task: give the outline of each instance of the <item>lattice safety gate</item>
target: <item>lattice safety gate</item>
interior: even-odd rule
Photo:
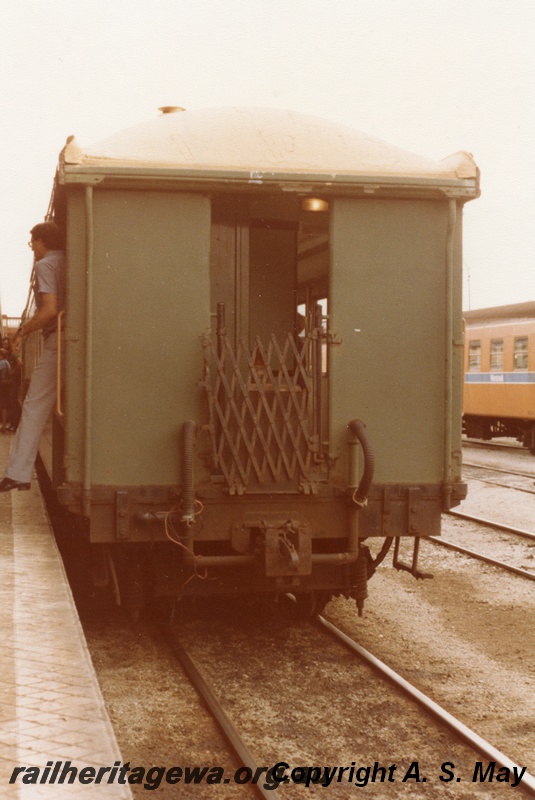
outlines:
[[[266,345],[257,336],[251,346],[241,339],[235,348],[222,327],[214,338],[204,338],[204,386],[208,396],[209,418],[214,472],[222,475],[231,494],[277,491],[310,492],[321,461],[321,350],[322,328],[315,328],[302,338],[288,334],[281,342],[273,333]]]

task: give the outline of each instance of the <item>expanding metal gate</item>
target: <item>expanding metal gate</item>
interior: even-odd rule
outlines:
[[[282,491],[299,492],[314,492],[314,477],[321,459],[321,353],[322,327],[316,327],[302,339],[289,333],[280,343],[273,334],[265,345],[257,336],[252,346],[241,340],[235,349],[225,332],[224,307],[218,306],[218,326],[216,340],[206,338],[204,342],[205,375],[203,385],[207,391],[214,471],[224,477],[230,493]]]

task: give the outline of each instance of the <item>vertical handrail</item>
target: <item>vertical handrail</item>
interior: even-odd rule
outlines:
[[[314,433],[317,437],[318,447],[318,454],[321,458],[322,438],[322,355],[323,327],[322,306],[317,302],[314,312],[314,328],[313,351],[312,369],[313,375],[313,394],[314,416]]]
[[[59,417],[63,417],[64,413],[62,409],[61,398],[62,376],[62,324],[65,313],[62,309],[57,316],[57,365],[56,388],[57,395],[56,398],[56,412]]]
[[[444,500],[444,511],[450,508],[452,472],[452,425],[453,403],[453,287],[454,255],[454,246],[457,217],[457,204],[455,199],[450,199],[448,209],[448,220],[446,240],[445,287],[445,360],[446,372],[445,376],[444,419],[444,484],[445,491]]]
[[[84,395],[84,438],[83,461],[83,515],[89,518],[91,509],[91,464],[92,460],[91,445],[92,391],[92,332],[93,302],[92,289],[94,248],[93,235],[93,190],[91,186],[86,186],[85,194],[86,220],[86,273],[85,332]]]
[[[217,326],[216,330],[217,342],[217,355],[218,363],[224,364],[225,354],[224,356],[226,333],[226,304],[220,301],[217,305]],[[216,397],[217,403],[225,415],[224,407],[225,405],[225,392],[223,382],[219,376],[219,388]],[[219,442],[223,429],[222,422],[216,413],[214,421],[214,431],[215,441]]]

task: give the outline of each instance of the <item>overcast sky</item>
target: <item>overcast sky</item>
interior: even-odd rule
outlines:
[[[535,179],[535,2],[531,0],[155,0],[20,0],[3,8],[0,43],[3,178],[0,184],[2,219],[1,301],[3,314],[18,315],[24,307],[31,268],[28,230],[46,214],[58,153],[71,133],[88,146],[122,129],[156,117],[160,105],[180,105],[190,109],[230,106],[281,107],[329,118],[423,156],[440,159],[462,149],[472,152],[481,170],[482,197],[465,206],[464,262],[465,268],[464,306],[473,308],[535,300]]]

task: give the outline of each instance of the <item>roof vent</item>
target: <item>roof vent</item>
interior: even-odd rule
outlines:
[[[171,114],[185,111],[186,110],[182,107],[176,106],[163,106],[158,109],[162,114]]]

